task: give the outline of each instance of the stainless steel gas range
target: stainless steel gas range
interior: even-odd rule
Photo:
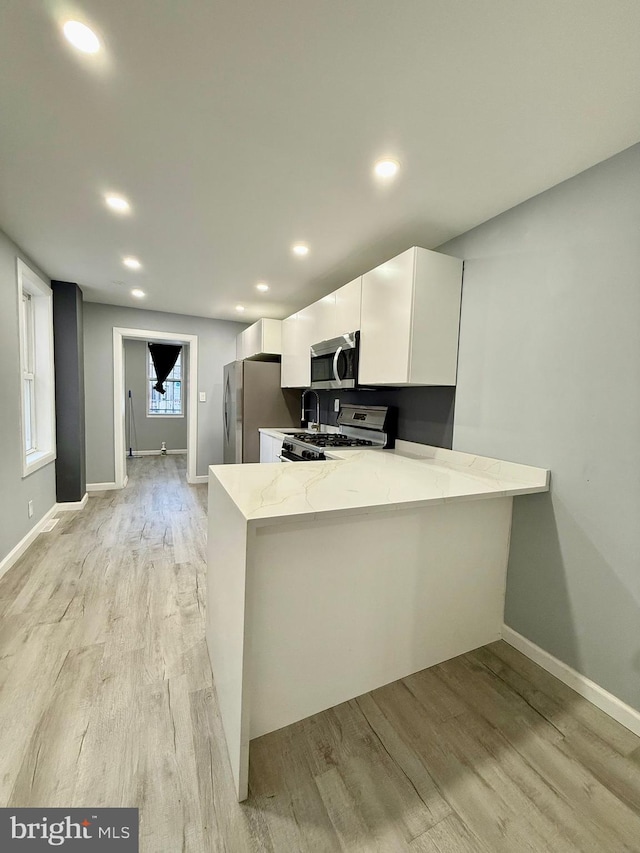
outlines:
[[[338,417],[339,433],[321,432],[304,432],[289,434],[285,437],[280,458],[282,462],[321,461],[326,459],[325,451],[333,449],[391,448],[395,445],[396,425],[396,411],[395,407],[379,406],[358,406],[345,404],[341,407]]]

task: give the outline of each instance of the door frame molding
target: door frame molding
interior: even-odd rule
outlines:
[[[114,398],[114,442],[115,488],[124,488],[126,481],[126,454],[124,348],[124,339],[133,339],[164,343],[169,342],[189,347],[188,370],[188,385],[186,401],[187,433],[187,481],[192,484],[200,481],[197,475],[197,444],[198,358],[198,336],[186,334],[148,330],[114,327],[113,332]]]

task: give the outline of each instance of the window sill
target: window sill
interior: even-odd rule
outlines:
[[[148,418],[172,418],[174,419],[179,418],[183,418],[186,416],[183,414],[173,414],[147,413],[146,416]]]
[[[23,459],[23,470],[22,477],[23,479],[38,470],[56,460],[56,451],[35,451]]]

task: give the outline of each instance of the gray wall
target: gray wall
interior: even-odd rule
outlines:
[[[183,376],[182,390],[185,415],[180,417],[147,416],[147,378],[148,342],[137,340],[124,340],[125,368],[125,395],[131,390],[134,422],[133,436],[129,433],[127,416],[127,449],[132,446],[134,454],[136,450],[153,451],[160,451],[162,440],[166,442],[167,449],[175,450],[187,448],[187,429],[186,404],[188,383],[188,347],[184,348],[182,354]]]
[[[0,561],[6,556],[56,502],[55,466],[53,462],[22,479],[22,441],[20,427],[20,401],[21,385],[19,365],[19,333],[16,261],[18,256],[46,281],[50,281],[5,234],[0,231],[0,364],[0,440],[2,447],[2,461],[0,477]],[[28,519],[27,506],[29,499],[34,501],[34,516]]]
[[[536,197],[440,248],[465,260],[458,379],[453,448],[551,468],[552,494],[516,498],[506,600],[506,624],[633,706],[640,707],[640,367],[640,145],[633,148]]]
[[[206,475],[208,464],[222,463],[222,376],[224,364],[235,359],[235,338],[246,324],[92,303],[84,303],[87,476],[88,483],[115,482],[113,419],[113,351],[112,328],[119,327],[197,335],[199,347],[198,371],[199,381],[198,390],[206,392],[208,401],[198,404],[198,421],[197,474]]]

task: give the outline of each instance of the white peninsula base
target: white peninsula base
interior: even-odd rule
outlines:
[[[489,490],[453,497],[450,482],[460,474],[438,459],[406,458],[383,450],[361,453],[361,464],[374,464],[378,453],[390,453],[385,460],[387,487],[399,489],[398,478],[409,478],[416,467],[419,479],[446,480],[447,497],[403,500],[357,506],[347,494],[348,507],[314,508],[314,490],[334,476],[328,466],[343,473],[352,466],[353,487],[368,476],[354,456],[339,461],[275,466],[220,466],[211,468],[209,487],[209,546],[207,640],[226,739],[239,801],[248,795],[249,740],[407,675],[498,639],[501,633],[513,494],[548,489],[547,471],[520,466],[530,479]],[[296,509],[283,494],[300,487],[308,510]],[[251,509],[243,497],[260,489],[260,510]]]

